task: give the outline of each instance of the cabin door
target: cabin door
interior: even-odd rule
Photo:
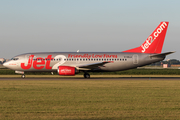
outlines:
[[[138,56],[139,55],[135,54],[133,56],[133,64],[138,64]]]

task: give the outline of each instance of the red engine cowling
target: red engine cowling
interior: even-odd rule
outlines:
[[[58,74],[61,75],[74,76],[76,72],[76,68],[75,67],[65,66],[59,66],[58,69]]]

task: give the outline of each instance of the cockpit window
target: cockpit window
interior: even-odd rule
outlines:
[[[19,59],[20,58],[13,58],[10,60],[15,60],[15,61]]]

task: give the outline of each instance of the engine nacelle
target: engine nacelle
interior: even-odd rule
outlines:
[[[59,75],[63,75],[67,76],[65,75],[70,76],[74,76],[77,72],[78,74],[78,72],[75,67],[65,66],[59,66],[57,71]]]

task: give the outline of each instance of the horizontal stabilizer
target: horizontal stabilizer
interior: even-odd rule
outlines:
[[[173,52],[168,52],[159,54],[155,54],[149,56],[151,57],[165,57],[165,56],[176,52],[174,50]]]

